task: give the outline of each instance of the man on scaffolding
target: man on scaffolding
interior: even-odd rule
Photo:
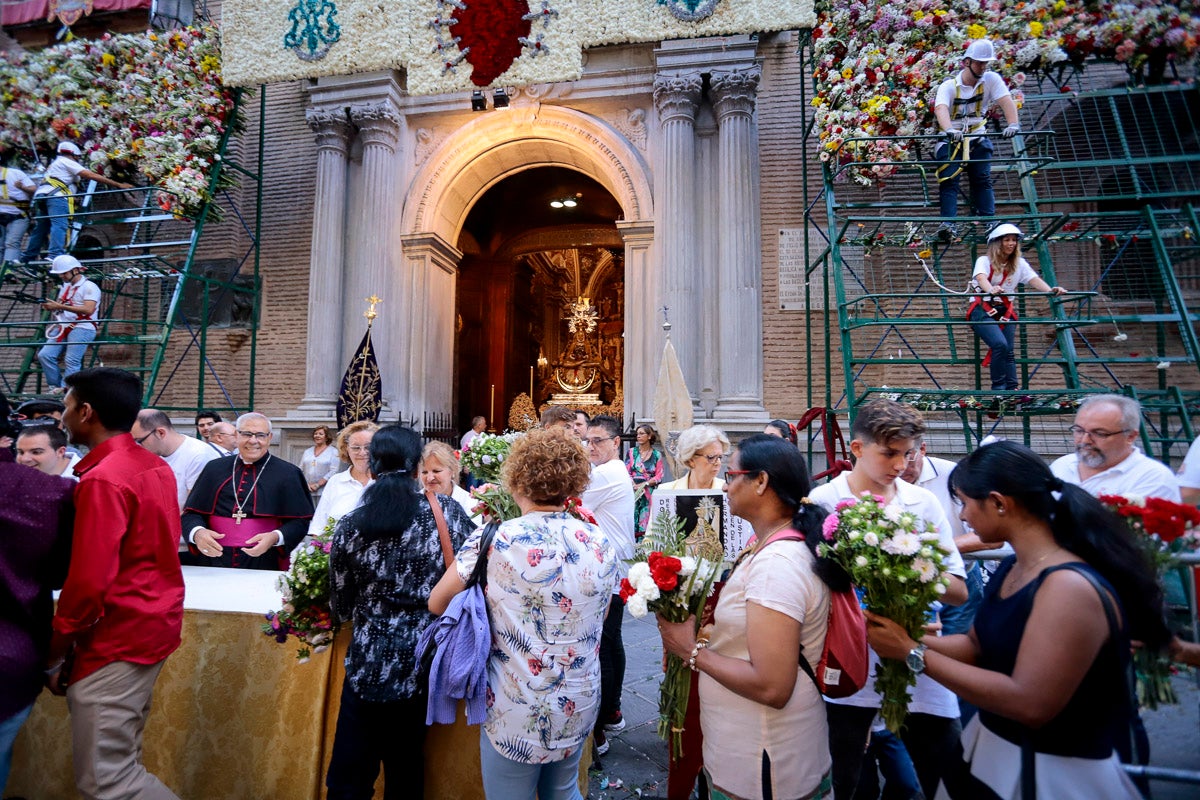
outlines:
[[[21,264],[27,264],[40,256],[41,249],[49,236],[47,256],[51,261],[66,252],[70,219],[75,210],[75,196],[79,178],[96,181],[118,189],[132,189],[133,185],[115,181],[82,166],[77,159],[81,156],[80,148],[71,142],[61,141],[57,148],[57,156],[47,169],[43,181],[37,188],[33,198],[35,217],[35,224],[26,248],[21,257]]]
[[[979,39],[970,43],[966,51],[963,69],[940,85],[935,98],[935,116],[939,127],[947,139],[936,147],[935,158],[943,163],[937,168],[941,217],[952,218],[957,216],[959,185],[962,173],[966,170],[970,183],[970,200],[975,215],[989,217],[994,216],[995,208],[990,169],[993,146],[985,134],[987,112],[994,105],[999,105],[1007,122],[1002,136],[1010,138],[1020,131],[1017,108],[1005,81],[996,73],[988,70],[988,65],[997,58],[989,39]],[[937,234],[940,241],[949,242],[957,233],[953,223],[945,222],[939,227]]]

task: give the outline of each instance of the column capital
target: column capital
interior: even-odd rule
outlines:
[[[678,75],[657,75],[654,81],[653,92],[653,100],[663,122],[677,118],[683,118],[689,121],[694,120],[701,96],[702,79],[699,73]]]
[[[710,80],[714,110],[719,122],[733,114],[753,115],[755,107],[758,87],[762,74],[761,67],[755,65],[753,68],[711,73]]]
[[[344,109],[331,109],[309,108],[305,111],[306,123],[315,135],[319,150],[333,150],[344,154],[348,151],[349,143],[352,133],[352,127]]]
[[[349,111],[351,121],[358,127],[364,146],[378,145],[394,152],[399,139],[402,116],[391,103],[371,103],[373,104],[352,105]]]

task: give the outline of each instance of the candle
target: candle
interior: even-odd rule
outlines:
[[[491,396],[489,410],[489,419],[494,429],[495,423],[494,408],[495,388],[494,383],[491,386]]]
[[[534,366],[531,365],[530,370],[530,391],[529,393],[531,401],[533,400],[534,386]]]

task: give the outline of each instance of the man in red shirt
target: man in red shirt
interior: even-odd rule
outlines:
[[[76,515],[70,566],[55,615],[47,671],[50,690],[66,695],[71,717],[73,756],[77,788],[85,798],[133,798],[171,800],[179,799],[141,764],[142,734],[155,681],[166,659],[181,643],[184,585],[177,554],[181,527],[175,475],[162,459],[137,445],[128,433],[140,408],[141,382],[135,375],[117,368],[84,369],[67,377],[64,420],[72,441],[91,450],[74,468],[80,480],[75,493]]]

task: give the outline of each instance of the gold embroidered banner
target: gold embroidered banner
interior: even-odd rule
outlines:
[[[410,94],[431,94],[494,86],[519,86],[577,79],[583,71],[583,49],[600,45],[810,28],[816,23],[812,0],[403,0],[386,4],[365,0],[226,0],[222,8],[224,79],[229,85],[247,85],[387,69],[405,70]]]

